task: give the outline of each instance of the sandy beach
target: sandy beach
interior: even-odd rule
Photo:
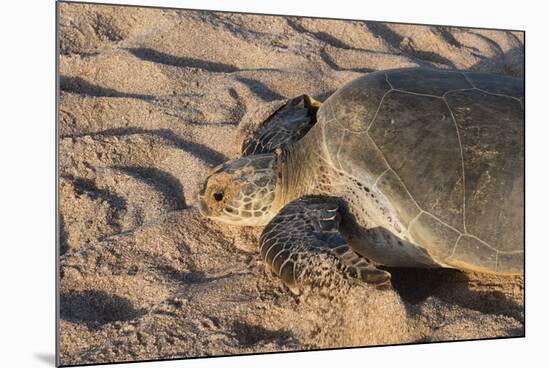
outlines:
[[[322,101],[347,82],[373,71],[411,66],[480,71],[524,77],[524,40],[521,32],[254,15],[61,3],[59,7],[59,193],[61,234],[60,245],[60,357],[63,365],[343,347],[488,338],[524,335],[524,277],[484,275],[447,269],[428,270],[392,269],[392,287],[383,291],[368,285],[357,285],[351,292],[331,298],[319,295],[294,296],[269,272],[257,253],[260,228],[226,226],[201,217],[195,204],[199,186],[211,168],[239,155],[244,135],[290,98],[306,93]]]

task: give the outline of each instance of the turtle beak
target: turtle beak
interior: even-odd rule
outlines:
[[[209,217],[211,213],[204,199],[204,197],[203,195],[199,195],[198,198],[198,205],[200,214],[206,217]]]
[[[199,212],[204,216],[207,217],[210,215],[210,212],[205,200],[204,201],[204,197],[207,185],[207,180],[205,180],[199,191],[198,196],[197,194]]]

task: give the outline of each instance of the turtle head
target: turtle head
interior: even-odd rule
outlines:
[[[265,225],[271,220],[274,214],[270,211],[274,203],[277,180],[277,176],[274,164],[276,159],[274,154],[269,153],[249,156],[229,161],[214,168],[207,177],[199,194],[199,210],[206,217],[229,224],[254,226]]]

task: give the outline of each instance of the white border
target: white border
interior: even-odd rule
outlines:
[[[320,367],[332,367],[344,364],[427,367],[472,367],[476,366],[517,367],[532,361],[548,361],[544,347],[548,348],[548,280],[549,242],[546,230],[550,205],[548,198],[549,120],[548,40],[547,13],[543,8],[543,2],[462,0],[458,1],[390,1],[364,2],[350,0],[316,1],[279,0],[270,2],[232,1],[119,0],[114,3],[253,12],[416,23],[523,29],[527,31],[527,98],[527,290],[526,339],[517,339],[299,353],[132,364],[128,367],[201,367],[220,366],[233,367],[314,365]],[[0,30],[2,37],[1,78],[2,104],[0,139],[1,175],[0,205],[2,216],[0,228],[1,263],[0,324],[1,344],[0,365],[6,367],[24,366],[29,367],[52,366],[54,350],[54,146],[54,49],[55,5],[52,0],[13,1],[2,3]]]

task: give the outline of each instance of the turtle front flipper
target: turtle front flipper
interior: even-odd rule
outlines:
[[[307,95],[301,95],[290,100],[266,119],[254,133],[244,141],[241,151],[243,156],[265,153],[274,152],[276,148],[301,139],[311,128],[316,122],[316,114],[320,106],[320,102]]]
[[[329,198],[312,196],[298,199],[289,203],[272,219],[263,232],[260,238],[260,252],[263,259],[275,274],[279,276],[288,288],[296,294],[300,294],[300,289],[304,286],[328,290],[341,289],[342,284],[354,279],[374,284],[383,284],[388,282],[390,278],[390,273],[378,269],[367,260],[354,251],[346,242],[339,231],[339,225],[340,217],[338,204]]]

